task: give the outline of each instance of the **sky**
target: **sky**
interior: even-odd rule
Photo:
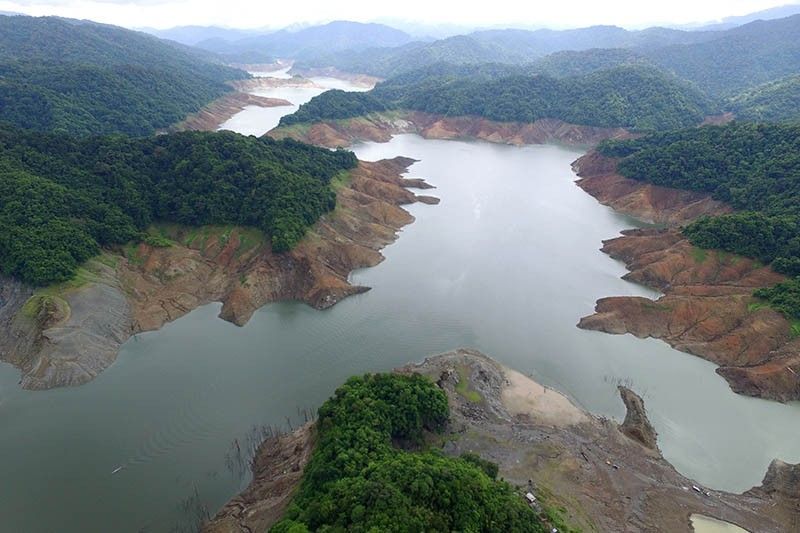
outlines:
[[[475,27],[501,26],[567,28],[603,24],[612,24],[634,29],[654,25],[677,25],[698,22],[713,22],[727,16],[741,15],[780,5],[795,3],[791,0],[681,0],[660,1],[640,0],[559,0],[555,1],[517,0],[494,0],[490,2],[411,0],[388,2],[384,0],[72,0],[0,0],[0,11],[14,11],[36,16],[51,15],[93,20],[132,28],[147,27],[160,29],[183,25],[211,25],[241,28],[277,28],[297,24],[319,23],[334,20],[351,20],[363,22],[400,20],[433,25],[445,24]]]

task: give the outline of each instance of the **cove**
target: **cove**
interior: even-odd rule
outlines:
[[[564,392],[593,413],[620,419],[624,411],[615,386],[622,381],[643,396],[666,457],[683,473],[711,487],[739,491],[759,483],[771,458],[800,461],[797,424],[800,408],[734,395],[707,361],[673,350],[661,342],[580,330],[574,324],[591,311],[597,298],[610,295],[656,295],[652,291],[621,280],[625,267],[599,252],[600,241],[638,223],[601,205],[574,185],[570,164],[582,150],[552,145],[519,148],[480,142],[434,141],[404,134],[385,144],[366,143],[353,147],[359,157],[370,161],[402,154],[420,160],[410,171],[438,187],[430,193],[442,198],[440,206],[415,205],[408,207],[416,219],[384,253],[387,259],[379,266],[354,273],[353,282],[374,288],[322,312],[294,302],[266,305],[242,329],[218,319],[219,305],[207,305],[156,332],[139,335],[124,346],[117,363],[92,382],[81,387],[38,392],[22,391],[16,384],[18,372],[9,365],[0,365],[0,508],[8,531],[167,531],[187,520],[187,498],[196,492],[212,512],[243,486],[247,478],[226,468],[226,456],[235,437],[244,443],[253,425],[284,426],[302,421],[298,409],[318,407],[348,375],[381,371],[461,346],[473,347]]]

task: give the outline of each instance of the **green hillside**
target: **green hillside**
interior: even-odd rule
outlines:
[[[191,132],[134,139],[118,135],[80,139],[58,134],[45,134],[0,127],[0,272],[39,286],[70,279],[79,265],[104,247],[143,239],[143,230],[156,220],[190,225],[229,224],[257,227],[268,235],[276,252],[290,249],[304,234],[307,227],[335,206],[335,195],[328,183],[335,174],[355,166],[356,158],[351,152],[330,151],[295,142],[246,137],[229,132],[215,133]]]
[[[327,92],[304,104],[295,114],[283,117],[281,125],[358,116],[369,112],[393,109],[409,109],[450,116],[479,116],[499,121],[530,122],[544,118],[554,118],[577,124],[604,127],[623,127],[639,130],[647,130],[684,127],[699,124],[713,106],[702,94],[683,83],[652,68],[641,66],[623,66],[599,71],[583,76],[556,78],[550,76],[513,74],[513,70],[501,65],[465,66],[436,65],[387,80],[368,93]]]
[[[215,63],[211,55],[141,33],[89,22],[47,17],[0,17],[0,119],[19,127],[44,131],[60,131],[79,135],[117,133],[144,135],[173,124],[232,89],[224,82],[247,77],[247,73]]]

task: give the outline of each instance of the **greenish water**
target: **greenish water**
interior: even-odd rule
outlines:
[[[592,311],[596,298],[612,295],[655,295],[651,291],[621,280],[625,267],[598,251],[602,241],[637,223],[604,207],[574,185],[570,164],[582,152],[559,146],[511,147],[478,142],[436,141],[405,134],[387,143],[355,146],[359,158],[373,160],[402,154],[419,160],[408,175],[426,177],[442,200],[440,206],[409,205],[416,219],[385,252],[386,262],[352,274],[353,282],[373,287],[372,291],[348,299],[323,312],[298,303],[274,303],[259,310],[245,327],[239,328],[216,318],[220,305],[207,305],[156,332],[139,335],[124,346],[116,363],[87,386],[33,393],[17,387],[18,372],[8,365],[0,366],[0,505],[4,531],[43,532],[167,531],[187,521],[186,498],[195,493],[213,512],[248,481],[245,476],[225,463],[234,437],[244,444],[253,425],[298,423],[300,408],[316,408],[348,375],[391,368],[461,346],[476,348],[548,385],[558,388],[593,413],[620,419],[624,411],[615,386],[623,381],[643,395],[665,456],[682,472],[711,487],[740,491],[758,483],[772,457],[800,462],[800,407],[735,396],[707,361],[675,351],[662,342],[578,330],[577,320]]]

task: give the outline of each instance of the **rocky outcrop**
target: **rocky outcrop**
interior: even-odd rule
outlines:
[[[621,426],[583,411],[557,391],[545,387],[475,351],[462,349],[398,369],[400,373],[419,373],[429,376],[446,392],[450,409],[448,429],[434,440],[446,455],[457,456],[468,451],[498,464],[500,477],[520,488],[520,497],[530,490],[549,506],[565,508],[567,521],[585,531],[668,532],[691,532],[689,516],[697,513],[734,523],[755,532],[793,531],[797,518],[798,467],[774,461],[762,486],[740,495],[706,489],[678,473],[662,456],[655,445],[656,436],[646,416],[641,399],[628,389],[620,389],[629,413]],[[254,480],[243,493],[233,498],[203,530],[207,533],[237,533],[247,531],[266,531],[278,518],[300,480],[296,468],[307,461],[313,446],[313,434],[305,427],[285,437],[268,440],[259,448],[254,465]],[[642,439],[653,447],[643,448]]]
[[[755,489],[771,495],[777,495],[796,500],[800,504],[800,465],[792,465],[777,459],[772,461],[765,476],[761,486]]]
[[[619,428],[622,433],[651,450],[657,450],[657,433],[648,419],[645,410],[643,400],[634,392],[628,388],[623,386],[617,386],[626,409],[626,416]]]
[[[665,294],[656,300],[639,297],[608,297],[598,301],[593,315],[581,318],[578,327],[618,334],[630,333],[640,337],[652,337],[664,340],[676,349],[702,357],[721,366],[717,370],[736,392],[780,401],[800,399],[800,340],[793,334],[791,324],[779,313],[760,305],[751,295],[756,288],[774,285],[785,278],[753,260],[715,251],[702,250],[692,246],[676,227],[704,215],[716,215],[732,211],[729,207],[701,194],[655,186],[622,177],[616,171],[616,162],[593,152],[579,159],[574,166],[579,175],[578,185],[606,205],[639,218],[673,226],[669,228],[624,231],[621,237],[604,241],[602,251],[624,262],[630,271],[624,278],[659,290]]]
[[[277,128],[268,134],[275,138],[289,137],[313,144],[329,147],[348,146],[357,141],[387,142],[393,135],[401,133],[415,133],[430,139],[447,139],[470,138],[505,144],[520,145],[559,142],[577,145],[592,145],[609,138],[625,138],[631,135],[623,128],[601,128],[569,124],[555,119],[543,119],[530,123],[499,122],[477,117],[447,117],[412,111],[385,112],[351,119],[326,121],[312,124]]]
[[[196,113],[191,114],[181,122],[172,127],[170,131],[216,131],[223,123],[248,106],[269,107],[287,106],[292,104],[288,101],[281,99],[263,97],[244,92],[236,91],[227,94],[212,102]]]
[[[314,442],[314,423],[308,423],[290,433],[268,438],[257,449],[252,466],[253,479],[246,489],[227,503],[201,530],[205,533],[246,533],[266,531],[282,517],[291,500],[292,496],[302,477],[303,471],[311,456]]]
[[[407,188],[431,188],[424,181],[400,176],[414,161],[403,157],[375,162],[361,162],[337,193],[337,209],[323,216],[291,253],[273,253],[261,232],[250,229],[226,227],[187,228],[174,226],[160,228],[175,244],[162,249],[143,244],[87,263],[87,275],[77,283],[36,292],[10,280],[0,285],[0,319],[6,327],[0,332],[0,357],[21,369],[23,388],[40,389],[86,383],[114,362],[121,344],[136,332],[154,330],[204,304],[216,301],[224,303],[219,317],[238,325],[245,325],[257,308],[277,300],[299,300],[319,309],[330,307],[344,298],[370,289],[349,284],[348,276],[354,269],[374,266],[383,260],[380,250],[397,238],[397,230],[415,219],[400,206],[422,200],[429,203],[436,199],[411,193]]]

